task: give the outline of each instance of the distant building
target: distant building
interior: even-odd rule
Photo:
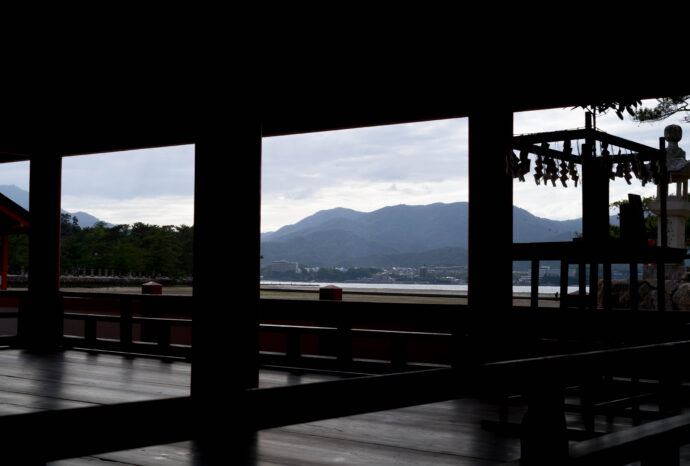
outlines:
[[[286,260],[281,260],[279,261],[273,261],[271,265],[271,271],[280,273],[287,272],[298,272],[298,263],[294,262],[290,262]]]

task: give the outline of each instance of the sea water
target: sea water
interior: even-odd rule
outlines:
[[[285,286],[314,287],[315,289],[319,287],[331,285],[346,289],[371,289],[397,291],[421,291],[426,292],[441,291],[445,292],[454,291],[461,295],[466,295],[468,288],[467,284],[434,284],[412,283],[407,284],[399,283],[362,283],[312,282],[298,282],[266,281],[261,280],[260,285]],[[539,294],[550,294],[554,295],[561,291],[559,286],[538,286]],[[513,285],[513,293],[517,294],[530,293],[532,287]],[[568,294],[579,290],[579,286],[568,286]]]

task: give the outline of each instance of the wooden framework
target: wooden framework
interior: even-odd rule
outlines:
[[[193,317],[192,388],[190,396],[167,400],[2,417],[0,425],[8,441],[4,456],[41,463],[56,459],[192,438],[202,439],[210,449],[242,448],[252,430],[459,397],[492,386],[513,387],[527,397],[532,415],[525,424],[523,464],[562,464],[569,451],[563,442],[558,394],[573,377],[639,367],[639,361],[647,361],[660,379],[671,379],[682,370],[672,361],[682,361],[688,350],[687,341],[559,355],[527,354],[520,361],[496,356],[495,351],[513,333],[530,328],[531,319],[513,314],[511,272],[514,247],[512,243],[512,182],[503,163],[513,144],[535,144],[530,138],[512,139],[512,112],[552,106],[580,105],[582,96],[527,95],[513,102],[479,102],[468,94],[465,103],[401,110],[344,116],[337,107],[325,112],[312,111],[306,119],[269,110],[255,112],[254,106],[237,112],[238,120],[225,119],[215,100],[208,99],[200,123],[193,118],[164,118],[164,130],[147,131],[147,115],[133,116],[127,128],[99,126],[85,120],[78,130],[62,127],[36,138],[32,130],[22,127],[0,142],[0,150],[11,154],[6,160],[28,159],[31,163],[31,255],[29,288],[20,305],[18,340],[12,343],[34,351],[56,351],[63,347],[63,294],[59,288],[60,181],[62,156],[186,143],[196,146],[195,228]],[[451,367],[355,378],[343,381],[266,390],[256,388],[258,367],[259,293],[258,277],[261,156],[261,136],[468,115],[470,146],[469,304],[466,322],[449,321],[455,351]],[[236,262],[236,252],[220,246],[226,241],[216,223],[215,201],[219,194],[242,200],[237,206],[244,225],[235,241],[248,250],[244,267],[227,267]],[[117,435],[103,435],[89,443],[91,421],[113,427],[134,413],[153,422]],[[488,194],[493,197],[505,227],[488,236],[484,227],[487,213],[478,205]],[[597,208],[587,214],[585,235],[603,237],[602,210]],[[237,288],[233,299],[218,300],[220,275]],[[486,250],[498,258],[490,270],[498,279],[490,285],[486,279]],[[168,416],[172,411],[185,419],[184,428],[172,431]],[[688,339],[672,331],[673,326],[664,327],[659,340]],[[83,437],[66,434],[62,427],[75,422],[82,426]],[[479,175],[494,173],[499,187],[482,185]],[[207,419],[220,417],[229,423],[228,431],[221,431]],[[563,338],[564,315],[548,330]],[[228,175],[250,183],[227,183]],[[348,338],[352,328],[343,327],[340,338]],[[516,326],[506,325],[511,314],[520,323]],[[531,347],[515,345],[508,348],[520,352]],[[489,135],[493,142],[490,150],[483,143]],[[527,255],[545,257],[541,249]],[[190,113],[196,118],[200,110],[193,108]],[[43,442],[40,449],[34,444],[37,438]],[[357,394],[367,393],[366,403]],[[641,337],[632,330],[628,337]],[[122,137],[120,130],[131,130]],[[595,202],[587,195],[584,202]]]
[[[621,138],[596,130],[592,123],[592,115],[588,113],[586,117],[585,128],[524,135],[513,137],[513,149],[543,157],[579,164],[582,168],[583,236],[570,243],[514,244],[513,259],[532,261],[532,305],[537,306],[538,269],[540,260],[559,260],[561,264],[561,305],[566,308],[569,304],[567,287],[568,265],[579,264],[579,307],[597,308],[597,293],[599,277],[599,265],[603,265],[604,295],[604,308],[610,308],[611,274],[611,265],[617,263],[628,263],[630,272],[631,308],[638,309],[637,286],[638,263],[657,263],[658,310],[665,311],[665,263],[681,263],[687,256],[685,249],[667,248],[667,204],[669,175],[666,170],[665,138],[660,137],[658,149]],[[624,229],[621,240],[611,240],[609,232],[609,180],[614,163],[631,163],[650,171],[649,180],[653,180],[658,186],[661,210],[659,223],[661,242],[660,247],[649,246],[640,229],[633,221],[623,218],[621,224]],[[571,141],[584,141],[579,156],[572,153]],[[565,141],[562,151],[549,147],[549,143]],[[587,299],[586,269],[589,265],[589,298]],[[608,146],[618,146],[619,154],[610,154]],[[597,155],[596,142],[601,144],[602,151]],[[620,149],[628,150],[628,154],[620,154]]]
[[[15,203],[4,195],[0,194],[0,290],[7,290],[9,250],[9,235],[14,234],[27,234],[29,230],[29,213],[23,208]]]

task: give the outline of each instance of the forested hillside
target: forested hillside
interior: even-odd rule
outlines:
[[[108,269],[117,274],[142,273],[152,276],[171,277],[183,277],[192,276],[193,226],[161,226],[138,223],[131,225],[117,225],[110,227],[101,222],[91,227],[81,228],[76,218],[63,213],[61,229],[61,270],[64,275],[91,269]],[[9,273],[15,274],[28,269],[28,236],[11,236],[10,243]]]

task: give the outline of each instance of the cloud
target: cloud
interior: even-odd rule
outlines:
[[[29,190],[29,176],[30,172],[29,161],[24,162],[13,162],[0,164],[0,185],[15,185],[27,191]]]
[[[466,160],[467,142],[466,119],[436,121],[270,138],[263,138],[262,154],[262,231],[269,231],[289,223],[293,223],[319,210],[337,207],[345,207],[363,211],[371,211],[388,205],[404,203],[415,204],[438,202],[433,193],[453,202],[466,199]]]
[[[118,200],[107,197],[92,195],[85,198],[71,195],[63,195],[62,202],[62,208],[69,212],[84,211],[108,223],[115,224],[132,224],[138,222],[160,225],[193,225],[194,215],[193,197],[181,195],[164,195],[140,197]]]
[[[85,197],[94,196],[116,200],[120,200],[167,195],[173,196],[184,195],[193,197],[194,177],[194,146],[175,146],[171,147],[111,153],[64,157],[63,162],[63,179],[62,183],[63,195],[81,196]]]
[[[194,146],[186,145],[111,153],[63,157],[62,208],[68,211],[84,211],[106,222],[115,224],[140,222],[163,225],[193,225],[194,179]]]

